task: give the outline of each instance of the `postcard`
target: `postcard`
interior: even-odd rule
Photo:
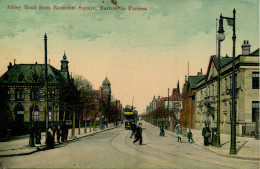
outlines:
[[[0,0],[0,158],[0,168],[244,168],[259,168],[259,4],[259,0],[86,0]]]

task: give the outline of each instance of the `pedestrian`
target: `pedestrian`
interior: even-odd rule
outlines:
[[[180,142],[181,142],[182,129],[180,125],[177,125],[176,133],[178,138],[177,141]]]
[[[202,130],[202,135],[204,138],[204,146],[208,146],[209,142],[208,144],[208,140],[210,136],[210,131],[209,127],[204,127]]]
[[[55,144],[55,137],[56,131],[56,127],[53,126],[52,130],[53,132],[53,141]]]
[[[193,135],[191,131],[191,129],[189,129],[189,131],[187,135],[188,139],[189,144],[190,143],[194,143],[194,141],[192,137],[193,137]]]
[[[47,132],[46,145],[48,148],[54,148],[53,136],[53,132],[50,127],[49,130]]]
[[[134,145],[139,139],[139,145],[142,145],[142,126],[141,128],[142,124],[140,122],[138,126],[136,129],[136,136],[135,136],[136,138],[133,142]]]
[[[133,123],[132,122],[131,127],[132,132],[130,137],[131,139],[133,135],[134,137],[136,130],[137,126],[135,125],[137,124]]]
[[[61,141],[64,142],[65,134],[64,123],[62,123],[61,128]]]
[[[57,140],[59,144],[60,142],[60,138],[62,133],[59,125],[58,124],[57,133]]]
[[[160,130],[160,136],[165,136],[164,127],[165,126],[161,125]]]
[[[69,130],[68,132],[69,128],[66,124],[65,126],[65,132],[64,141],[67,141],[68,134]]]
[[[39,148],[41,145],[41,131],[39,128],[36,132],[35,139],[36,137],[36,142],[35,146],[37,147],[37,150],[39,150]]]

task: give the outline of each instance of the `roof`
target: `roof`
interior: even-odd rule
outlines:
[[[103,81],[102,86],[107,85],[109,85],[110,87],[111,84],[109,80],[108,80],[106,76],[106,79]]]
[[[220,64],[221,68],[222,68],[227,65],[231,60],[232,62],[232,57],[224,56],[226,57],[221,57],[220,60]],[[214,61],[215,62],[217,63],[214,63],[217,68],[218,63],[217,65],[218,59],[216,56],[216,55],[211,56],[213,57]]]
[[[7,84],[22,84],[35,83],[42,84],[44,83],[45,69],[45,65],[43,64],[16,64],[10,68],[7,72],[0,77],[0,83]],[[48,82],[49,84],[53,84],[66,83],[65,79],[64,79],[59,70],[58,70],[50,65],[47,65],[48,73]]]
[[[257,49],[253,52],[248,55],[252,56],[259,56],[259,48]]]
[[[191,89],[195,88],[197,83],[205,77],[207,75],[201,75],[197,76],[190,76],[189,75],[188,80],[190,87],[191,88],[193,88]]]

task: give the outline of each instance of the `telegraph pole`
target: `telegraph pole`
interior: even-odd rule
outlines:
[[[47,138],[47,132],[49,127],[49,123],[48,119],[49,121],[48,117],[49,119],[48,108],[48,85],[47,70],[47,39],[46,32],[44,38],[45,54],[45,120],[46,136],[46,140]]]

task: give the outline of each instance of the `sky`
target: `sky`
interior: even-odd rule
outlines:
[[[216,19],[221,15],[228,17],[233,17],[233,9],[236,8],[236,55],[241,54],[241,46],[244,40],[249,40],[252,52],[259,47],[259,0],[117,0],[117,7],[125,7],[125,10],[100,10],[100,6],[109,7],[116,7],[110,0],[0,0],[0,76],[6,72],[8,64],[16,59],[16,64],[44,63],[44,36],[46,32],[48,39],[48,59],[55,68],[60,69],[60,62],[65,50],[69,64],[69,71],[74,75],[82,75],[93,84],[94,89],[98,89],[107,75],[111,83],[112,95],[124,105],[132,105],[132,98],[135,107],[141,114],[154,96],[168,97],[168,88],[176,88],[179,79],[181,90],[188,72],[188,61],[189,63],[189,75],[197,75],[201,68],[205,75],[210,55],[216,55]],[[225,39],[221,44],[221,55],[232,56],[232,28],[224,20]],[[54,10],[54,5],[61,7],[74,7],[76,10]],[[147,8],[147,11],[128,10],[129,6]],[[79,6],[86,7],[96,7],[96,10],[88,11],[79,10]],[[25,9],[25,5],[30,6],[36,6],[36,10]],[[50,7],[50,10],[40,10],[38,6]],[[12,6],[21,7],[20,9],[8,9]]]

